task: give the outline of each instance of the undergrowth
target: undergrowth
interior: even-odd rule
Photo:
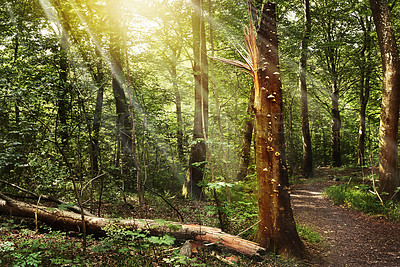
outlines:
[[[298,262],[291,260],[285,260],[278,256],[271,253],[259,258],[252,258],[235,254],[215,244],[211,246],[199,247],[198,252],[193,254],[190,258],[180,254],[179,252],[185,240],[178,240],[167,234],[156,236],[151,236],[144,230],[131,231],[120,227],[112,226],[106,229],[107,237],[98,238],[88,235],[86,253],[83,253],[81,236],[77,233],[57,231],[45,226],[40,226],[38,232],[34,231],[34,221],[28,220],[8,219],[0,215],[0,266],[115,266],[230,266],[222,261],[228,259],[238,259],[234,266],[298,266]],[[165,223],[168,227],[168,222],[160,219],[158,223]]]
[[[392,220],[400,221],[400,204],[393,201],[386,201],[382,203],[373,189],[373,185],[367,182],[362,183],[348,183],[344,184],[334,185],[325,189],[325,194],[332,200],[334,204],[339,205],[344,205],[348,207],[356,210],[361,211],[367,214],[379,215],[383,215]]]

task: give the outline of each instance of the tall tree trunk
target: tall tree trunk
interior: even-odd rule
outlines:
[[[370,6],[373,16],[379,43],[382,61],[383,78],[382,97],[382,105],[379,136],[379,174],[380,184],[379,191],[386,193],[381,196],[389,200],[395,196],[395,192],[399,184],[398,157],[398,130],[400,91],[400,67],[399,52],[397,47],[395,35],[392,24],[390,10],[386,0],[370,0]]]
[[[275,3],[268,2],[263,8],[259,29],[257,33],[258,61],[261,67],[253,66],[255,70],[255,102],[256,132],[256,163],[258,187],[259,224],[257,238],[261,246],[284,256],[293,255],[299,255],[304,251],[304,246],[298,235],[290,203],[289,185],[285,159],[285,152],[283,110],[283,102],[279,63]]]
[[[249,102],[247,110],[247,117],[245,121],[245,127],[244,131],[242,149],[240,155],[240,160],[239,169],[236,177],[236,181],[240,181],[244,180],[247,175],[248,168],[250,164],[251,156],[251,143],[253,134],[254,124],[254,113],[253,109],[254,105],[254,87],[251,87],[250,91]]]
[[[119,133],[119,149],[121,154],[120,159],[117,163],[121,169],[122,186],[122,190],[125,191],[126,187],[126,179],[130,177],[129,184],[133,183],[131,172],[134,166],[134,156],[132,153],[134,147],[132,127],[133,119],[130,115],[129,107],[124,90],[125,80],[122,64],[122,47],[124,39],[120,32],[122,25],[117,19],[121,19],[115,16],[119,13],[121,4],[120,0],[112,0],[109,4],[109,9],[115,11],[111,13],[110,22],[111,27],[110,36],[110,47],[109,45],[110,52],[112,76],[112,86],[116,109],[117,119],[118,117],[117,126]],[[123,193],[124,200],[126,200],[125,193]],[[138,193],[140,193],[140,188],[138,188]]]
[[[176,51],[172,51],[174,59],[172,59],[171,69],[171,73],[174,91],[175,99],[176,113],[177,127],[178,127],[176,132],[177,144],[178,156],[181,162],[184,160],[184,153],[183,142],[184,138],[183,133],[182,112],[181,96],[178,84],[177,73],[177,55]]]
[[[301,109],[302,129],[303,151],[303,173],[304,177],[308,178],[313,176],[313,164],[312,151],[311,136],[309,128],[309,117],[308,110],[307,89],[306,79],[307,69],[307,53],[309,41],[311,30],[311,24],[310,7],[309,0],[303,0],[304,16],[304,30],[302,39],[301,44],[301,49],[299,69],[299,83],[300,95]]]
[[[205,29],[204,25],[202,0],[192,0],[193,7],[192,14],[193,40],[194,63],[193,67],[195,87],[195,109],[194,116],[193,139],[193,144],[191,147],[191,153],[189,161],[189,166],[188,175],[183,190],[183,194],[198,199],[201,197],[202,189],[199,183],[203,180],[206,155],[206,150],[203,135],[203,126],[207,136],[208,130],[208,85],[207,62],[207,58],[205,38]]]
[[[359,118],[360,117],[358,137],[358,144],[357,148],[358,164],[361,166],[365,164],[365,143],[366,123],[365,119],[366,115],[366,108],[368,103],[370,90],[370,86],[371,64],[370,62],[371,58],[371,22],[367,15],[365,19],[365,25],[363,19],[364,18],[360,17],[360,22],[363,32],[364,36],[363,45],[362,49],[360,53],[361,62],[360,69],[360,90],[359,94],[360,108]]]
[[[96,99],[96,103],[94,112],[93,121],[93,126],[92,149],[93,154],[92,163],[92,167],[94,176],[99,174],[99,159],[100,155],[99,138],[102,111],[103,103],[103,96],[104,90],[103,81],[104,79],[103,64],[100,58],[96,65],[97,71],[95,78],[95,81],[98,88]],[[99,53],[96,54],[100,56]]]
[[[340,117],[339,100],[338,74],[337,71],[337,58],[338,49],[332,44],[334,39],[333,32],[335,24],[331,18],[327,23],[326,27],[327,33],[326,40],[330,45],[325,49],[326,63],[327,68],[330,76],[331,98],[331,116],[332,120],[331,129],[331,165],[338,168],[342,164],[341,160],[340,137],[341,121]]]
[[[213,93],[214,91],[215,105],[216,105],[217,117],[219,133],[220,137],[223,166],[225,182],[228,183],[230,182],[228,171],[227,154],[225,148],[225,140],[223,130],[222,128],[221,113],[218,91],[214,88]],[[212,1],[210,0],[208,1],[209,11],[209,33],[210,37],[211,55],[213,59],[215,51],[214,46],[213,31],[212,8]],[[210,61],[209,66],[210,79],[213,81],[214,73],[213,65],[213,61]],[[231,203],[230,187],[226,187],[227,203]],[[211,81],[211,86],[213,83]],[[222,227],[221,225],[221,229],[223,229]]]
[[[336,68],[336,52],[337,48],[331,47],[326,47],[326,61],[330,76],[331,82],[331,115],[332,119],[331,132],[331,165],[335,167],[340,167],[342,164],[341,160],[340,137],[341,121],[340,117],[339,100],[338,74]],[[329,21],[327,29],[327,39],[330,44],[332,41],[332,28],[335,26]]]
[[[141,169],[138,158],[137,154],[136,137],[135,123],[134,116],[134,105],[130,79],[130,70],[128,53],[127,48],[127,38],[125,34],[125,56],[127,80],[127,88],[129,99],[130,120],[131,132],[132,133],[131,138],[131,153],[133,162],[136,169],[136,184],[139,203],[141,207],[144,201],[144,196],[142,188],[141,173]],[[145,131],[145,120],[143,120],[143,131]],[[144,133],[143,138],[144,140]]]
[[[59,63],[60,67],[59,78],[59,84],[57,93],[58,109],[58,118],[60,125],[60,133],[62,148],[66,150],[68,143],[68,125],[67,123],[69,106],[68,103],[69,91],[68,77],[69,69],[68,54],[69,46],[68,35],[67,31],[63,29],[62,32],[60,48],[60,56]]]
[[[340,136],[341,122],[339,106],[339,90],[337,82],[337,75],[335,67],[333,61],[332,61],[332,82],[331,86],[332,88],[332,92],[331,96],[332,102],[331,115],[332,113],[331,144],[331,162],[332,166],[336,167],[340,167],[342,164],[341,159]]]
[[[128,161],[129,156],[132,145],[132,140],[128,106],[126,98],[123,87],[123,80],[121,48],[120,38],[116,37],[116,33],[112,33],[110,37],[110,51],[112,66],[112,85],[113,93],[115,100],[116,110],[118,121],[120,131],[119,131],[121,146],[123,164],[127,167]]]

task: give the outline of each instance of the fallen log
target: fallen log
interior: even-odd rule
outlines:
[[[214,243],[248,256],[259,256],[266,252],[264,248],[260,247],[257,243],[243,239],[237,236],[223,232],[221,229],[199,225],[191,224],[184,224],[175,222],[161,223],[155,220],[143,219],[109,219],[92,216],[85,216],[85,224],[87,233],[102,236],[106,235],[105,227],[115,225],[121,226],[128,230],[147,230],[151,235],[168,234],[180,239],[191,239],[206,242]],[[81,215],[73,212],[26,203],[12,199],[0,192],[0,214],[34,218],[36,213],[38,220],[52,227],[63,230],[81,232],[82,228],[82,220]]]

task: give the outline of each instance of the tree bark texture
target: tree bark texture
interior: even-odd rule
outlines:
[[[206,48],[205,31],[205,27],[203,15],[203,9],[202,0],[192,0],[193,7],[192,14],[193,40],[193,44],[194,62],[193,67],[195,87],[195,109],[194,116],[193,139],[193,143],[191,147],[191,153],[189,161],[189,169],[187,178],[183,190],[183,194],[198,199],[201,197],[202,189],[198,184],[203,180],[206,156],[206,152],[205,143],[203,137],[203,126],[207,136],[208,131],[208,77],[207,68],[208,64]]]
[[[308,178],[313,176],[313,160],[312,153],[311,134],[309,128],[309,115],[308,110],[307,87],[306,81],[307,71],[307,53],[309,41],[311,30],[311,24],[310,7],[309,0],[303,0],[304,18],[304,28],[303,35],[301,43],[300,62],[299,67],[299,80],[300,98],[301,108],[302,130],[303,152],[303,173],[304,177]]]
[[[255,73],[255,107],[256,129],[256,163],[258,187],[259,224],[257,238],[260,245],[283,256],[294,255],[298,256],[303,252],[304,246],[298,235],[291,207],[288,177],[285,160],[283,107],[283,103],[279,64],[275,4],[268,1],[263,7],[257,39],[259,66]]]
[[[143,219],[105,219],[100,217],[90,216],[85,216],[85,222],[87,233],[102,236],[107,235],[105,230],[107,226],[116,225],[123,227],[127,230],[148,230],[151,235],[168,234],[175,236],[176,238],[191,239],[218,244],[243,254],[250,256],[256,256],[262,254],[265,250],[256,243],[241,238],[233,235],[222,232],[220,229],[199,225],[171,222],[165,225],[160,224],[153,220]],[[81,232],[83,227],[81,215],[73,212],[29,204],[12,199],[0,193],[0,214],[33,218],[37,215],[38,220],[52,227],[63,230]],[[177,226],[172,229],[167,226]]]
[[[400,66],[399,55],[394,30],[392,25],[390,9],[386,0],[370,0],[370,4],[376,28],[382,61],[383,78],[382,95],[382,106],[380,122],[379,141],[379,173],[380,185],[379,190],[382,194],[382,198],[389,199],[394,197],[396,189],[399,185],[398,156],[398,131],[399,109],[400,85]]]

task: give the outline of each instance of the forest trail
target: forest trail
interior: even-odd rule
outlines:
[[[323,182],[292,185],[292,206],[296,222],[310,227],[321,235],[325,239],[322,248],[318,248],[319,252],[312,254],[320,254],[321,258],[313,259],[312,265],[327,266],[400,266],[400,223],[394,223],[382,218],[372,217],[367,216],[360,212],[346,209],[340,206],[334,206],[329,199],[323,196],[323,189],[339,182],[329,181]]]

